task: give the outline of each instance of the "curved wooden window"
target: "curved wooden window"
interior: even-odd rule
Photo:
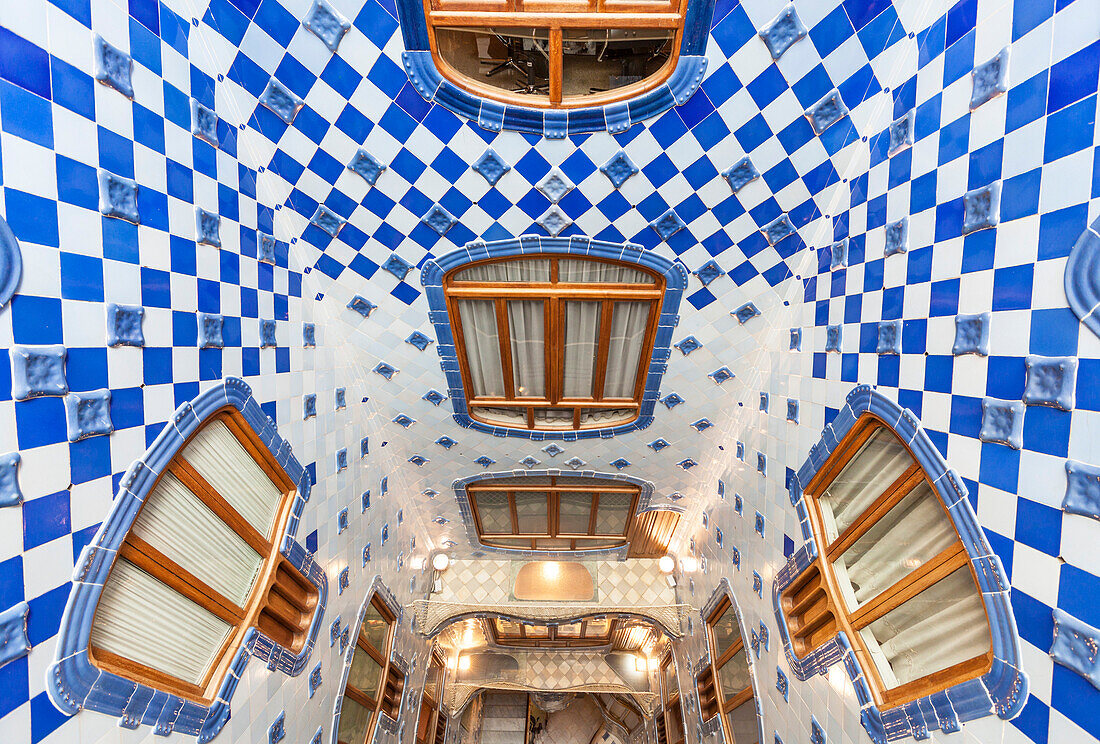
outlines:
[[[759,734],[747,652],[737,619],[730,600],[726,596],[707,619],[711,664],[701,672],[696,681],[699,694],[701,716],[705,720],[720,714],[729,734],[727,740],[739,744],[758,744]]]
[[[661,691],[662,709],[655,715],[657,739],[658,744],[682,744],[685,740],[685,731],[680,692],[673,655],[670,651],[662,658],[659,669],[659,676]]]
[[[479,422],[500,427],[559,431],[609,427],[628,423],[638,418],[665,288],[664,277],[636,265],[581,257],[545,256],[491,259],[461,267],[446,275],[443,285],[470,416]]]
[[[483,544],[496,547],[548,551],[565,551],[616,547],[626,544],[634,524],[640,487],[625,481],[575,476],[520,476],[478,481],[466,485],[479,538]]]
[[[252,627],[295,654],[303,649],[318,599],[318,590],[277,550],[297,487],[236,409],[228,405],[211,416],[187,439],[142,502],[104,585],[92,622],[88,647],[90,661],[98,668],[203,705],[212,705],[230,663]]]
[[[443,75],[461,88],[477,95],[517,105],[547,108],[597,106],[636,96],[663,83],[676,67],[688,0],[424,0],[431,53]]]
[[[437,650],[433,652],[423,690],[417,725],[416,744],[442,744],[446,733],[447,718],[442,710],[441,705],[445,676],[445,665],[440,652]]]
[[[379,715],[383,713],[396,720],[399,711],[404,683],[404,674],[389,660],[396,617],[377,594],[368,604],[358,633],[341,705],[337,737],[339,744],[364,744],[370,740]]]
[[[591,647],[608,645],[612,644],[612,634],[621,622],[617,619],[604,617],[590,618],[572,623],[557,625],[543,625],[516,621],[496,616],[489,623],[490,632],[493,642],[498,645],[521,647],[560,648]]]
[[[782,593],[781,602],[795,654],[802,657],[843,630],[851,641],[878,705],[886,710],[988,673],[993,660],[989,620],[969,555],[939,495],[911,452],[890,427],[871,414],[863,414],[804,490],[821,556]]]

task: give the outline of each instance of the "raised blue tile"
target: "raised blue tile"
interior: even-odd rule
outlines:
[[[268,733],[268,744],[277,744],[285,738],[285,711],[282,711],[276,718],[269,728]]]
[[[322,674],[321,663],[318,663],[309,675],[309,682],[308,686],[309,690],[309,697],[312,698],[317,689],[320,687],[322,680]]]
[[[350,22],[346,19],[325,0],[315,0],[315,1],[302,24],[312,32],[328,47],[331,52],[336,52],[343,37],[350,27]]]
[[[819,135],[848,114],[848,110],[843,101],[838,91],[834,89],[811,107],[805,111],[805,115],[810,122],[815,132]]]
[[[1008,85],[1007,79],[1008,75],[1010,48],[1006,46],[991,59],[975,67],[971,74],[972,82],[972,95],[969,109],[974,110],[986,102],[1006,92]]]
[[[685,470],[689,470],[698,465],[698,462],[691,458],[687,458],[677,463],[678,466]]]
[[[224,344],[223,335],[224,317],[220,314],[197,312],[198,344],[199,348],[223,348]]]
[[[316,401],[316,394],[306,394],[303,398],[303,419],[307,419],[315,417],[317,414]]]
[[[811,725],[810,744],[826,744],[826,736],[823,728],[815,717],[811,716]]]
[[[1095,312],[1100,305],[1100,217],[1093,224],[1081,233],[1071,250],[1066,266],[1064,278],[1064,287],[1069,306],[1085,326],[1096,335],[1100,336],[1100,313]]]
[[[351,171],[362,177],[369,185],[373,186],[376,182],[382,172],[386,170],[386,166],[371,155],[364,149],[360,148],[346,168]]]
[[[276,262],[276,241],[273,235],[268,234],[261,232],[257,232],[257,259],[261,262],[274,265]]]
[[[773,60],[779,60],[785,51],[792,45],[806,35],[807,29],[796,14],[794,5],[790,4],[785,7],[776,18],[759,31],[759,35],[769,50]]]
[[[112,395],[109,389],[104,388],[95,390],[69,393],[64,399],[66,415],[68,441],[73,442],[94,436],[108,435],[114,431],[110,408]]]
[[[702,432],[714,426],[714,425],[708,418],[703,418],[691,423],[690,426],[695,429],[699,432]]]
[[[260,320],[260,346],[263,348],[273,347],[277,346],[276,333],[276,322],[273,320]]]
[[[999,400],[985,396],[982,400],[983,415],[979,437],[981,441],[1003,444],[1019,450],[1022,446],[1025,405],[1019,401]]]
[[[497,462],[491,458],[483,455],[476,458],[474,462],[483,468],[487,468]],[[569,464],[568,460],[566,464]]]
[[[413,346],[423,352],[433,341],[420,331],[414,331],[410,336],[405,339],[405,342]]]
[[[343,387],[336,387],[334,394],[334,404],[335,410],[340,410],[345,409],[347,405],[346,400],[346,389]]]
[[[551,203],[556,204],[575,187],[572,182],[559,168],[553,168],[535,187],[544,194]]]
[[[777,674],[776,689],[782,696],[785,702],[789,702],[789,683],[787,675],[783,672],[781,668],[777,667]]]
[[[885,237],[884,250],[884,256],[890,256],[907,252],[908,246],[908,218],[904,217],[896,221],[888,224],[884,228]]]
[[[1001,181],[996,181],[986,186],[966,192],[963,197],[964,219],[962,230],[964,235],[982,229],[996,226],[999,222],[999,216],[1001,185]]]
[[[196,239],[198,243],[210,245],[216,247],[221,247],[220,231],[220,215],[214,212],[210,212],[200,207],[195,207],[196,223]]]
[[[693,273],[698,277],[700,281],[704,286],[708,286],[712,282],[720,276],[725,275],[725,272],[715,261],[711,260],[705,264]]]
[[[391,253],[381,268],[403,281],[414,266],[395,253]]]
[[[1068,513],[1089,517],[1100,520],[1100,467],[1072,460],[1066,461],[1067,487],[1061,507]]]
[[[667,240],[686,226],[673,208],[670,208],[656,219],[649,223],[654,230],[663,240]]]
[[[415,420],[406,414],[400,414],[393,418],[392,422],[406,429],[415,423]]]
[[[448,436],[442,436],[435,440],[435,444],[437,444],[447,450],[456,445],[458,443]]]
[[[64,346],[59,345],[43,346],[20,346],[16,345],[9,350],[11,369],[11,397],[17,401],[24,401],[35,397],[65,395],[69,390],[66,374],[66,360],[67,352]]]
[[[106,216],[119,218],[136,224],[140,224],[140,219],[138,203],[138,186],[134,180],[118,176],[100,168],[98,172],[99,198],[99,212]]]
[[[794,399],[787,399],[787,409],[786,418],[788,422],[799,423],[799,401]]]
[[[774,245],[795,232],[795,228],[788,215],[785,213],[763,227],[762,230],[770,245]]]
[[[676,393],[671,393],[660,399],[660,402],[666,406],[669,410],[685,402],[683,398]]]
[[[346,222],[343,218],[336,214],[323,204],[319,204],[311,218],[310,222],[323,230],[331,236],[336,237]]]
[[[702,348],[702,344],[693,336],[689,336],[673,346],[678,349],[679,349],[684,356],[687,356],[697,349]]]
[[[535,222],[541,227],[552,237],[557,237],[561,232],[572,224],[572,220],[568,216],[557,204],[552,204]]]
[[[274,113],[287,124],[292,123],[305,102],[272,77],[260,97],[259,102]]]
[[[368,318],[377,305],[356,294],[348,303],[346,307],[355,311],[365,318]]]
[[[1096,688],[1100,690],[1100,630],[1056,607],[1053,611],[1054,634],[1049,656],[1057,663],[1077,673]]]
[[[134,99],[134,91],[132,83],[133,61],[130,56],[107,42],[98,34],[93,34],[93,40],[95,63],[95,79],[106,86],[113,88],[130,99]]]
[[[21,602],[0,612],[0,668],[5,665],[28,654],[31,647],[27,633],[27,621],[29,610],[29,603]]]
[[[453,215],[438,203],[433,205],[429,211],[424,215],[421,221],[430,227],[441,236],[445,235],[458,220]]]
[[[902,325],[902,320],[888,320],[879,322],[877,330],[877,346],[876,350],[879,355],[901,355]]]
[[[220,145],[217,130],[218,119],[216,113],[195,99],[191,99],[192,129],[192,135],[204,140],[216,148]]]
[[[732,372],[728,367],[722,367],[707,375],[713,379],[716,384],[720,385],[729,379],[733,379],[735,375]]]
[[[1075,403],[1076,377],[1078,362],[1077,357],[1047,357],[1028,355],[1025,359],[1027,373],[1023,401],[1027,405],[1040,405],[1052,407],[1067,411],[1073,410]]]
[[[376,373],[388,380],[392,379],[393,375],[397,373],[398,370],[383,362],[381,362],[372,370]]]
[[[670,446],[668,442],[662,438],[658,438],[647,445],[649,447],[655,452],[659,452],[665,448]]]
[[[841,351],[842,335],[842,325],[828,325],[826,329],[826,333],[825,352],[835,352],[839,353]]]
[[[892,156],[904,150],[913,144],[913,132],[914,112],[911,110],[906,114],[892,122],[889,128],[889,136],[888,155]]]
[[[14,506],[24,501],[18,478],[18,470],[21,459],[19,452],[12,452],[0,454],[0,507]]]
[[[762,314],[753,302],[746,302],[730,314],[737,319],[739,324],[743,325],[748,321]]]
[[[617,190],[629,179],[640,171],[624,150],[620,150],[600,167],[600,171],[604,173]]]
[[[978,314],[961,314],[956,316],[955,321],[956,330],[952,353],[956,355],[973,354],[984,356],[989,356],[989,345],[991,314],[987,312]]]
[[[835,270],[848,267],[848,250],[849,246],[848,237],[843,239],[830,245],[830,270]]]
[[[431,388],[422,398],[422,399],[433,404],[433,405],[438,407],[443,401],[447,399],[447,396]]]
[[[491,186],[496,184],[505,173],[511,170],[511,166],[490,146],[482,154],[472,165],[471,168],[482,176]]]
[[[802,332],[801,328],[790,328],[789,346],[789,350],[796,351],[801,351],[802,341]]]
[[[0,215],[0,308],[6,306],[18,287],[22,276],[22,257],[20,244],[6,221]]]
[[[542,448],[542,451],[546,453],[551,457],[555,457],[559,454],[563,453],[565,450],[556,443],[552,442],[546,446]]]
[[[312,348],[316,347],[316,327],[314,323],[303,323],[303,348]]]
[[[408,462],[420,467],[429,462],[430,460],[419,454],[416,454],[408,458]]]
[[[749,183],[759,178],[760,174],[752,162],[749,156],[743,157],[721,174],[730,186],[733,192],[736,193]]]
[[[616,468],[616,470],[621,470],[632,465],[629,461],[621,457],[614,460],[610,463],[611,466]]]

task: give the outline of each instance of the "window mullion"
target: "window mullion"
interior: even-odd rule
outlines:
[[[512,521],[512,535],[520,535],[518,525],[518,516],[515,499],[515,494],[512,492],[508,492],[508,499],[510,510],[510,514]]]
[[[262,556],[267,556],[271,553],[272,544],[226,500],[180,455],[173,460],[168,469],[175,476],[218,517],[246,541],[250,547]]]
[[[590,514],[587,534],[594,537],[596,533],[597,511],[600,495],[598,492],[591,493]]]
[[[546,346],[547,397],[552,404],[557,404],[562,398],[564,386],[564,319],[561,315],[564,311],[564,305],[557,297],[549,297],[544,307],[544,315],[547,327],[545,338],[549,340]]]
[[[593,396],[596,401],[603,400],[604,383],[607,365],[607,360],[610,344],[613,304],[611,300],[604,300],[601,304],[599,339],[597,350],[597,364],[594,383]]]
[[[848,549],[898,503],[924,480],[923,470],[915,462],[907,469],[854,520],[826,549],[826,556],[830,561]]]
[[[498,342],[501,358],[503,379],[505,390],[505,397],[510,400],[516,400],[514,385],[514,374],[512,365],[510,328],[508,323],[506,307],[506,301],[502,299],[496,299],[494,303],[497,318],[498,336]]]
[[[556,26],[549,29],[549,96],[551,104],[560,104],[562,100],[563,76],[563,55],[562,30],[560,26]]]
[[[854,630],[858,631],[911,599],[967,563],[968,555],[961,541],[957,542],[912,572],[908,574],[862,606],[860,609],[848,616],[848,621]]]
[[[123,557],[172,589],[231,624],[238,625],[244,621],[245,610],[145,541],[133,534],[126,537],[119,554]]]
[[[658,311],[658,301],[651,301],[646,323],[646,328],[639,357],[638,366],[635,372],[635,387],[633,393],[633,399],[640,402],[643,396],[647,377],[646,372],[651,361],[655,338],[656,318]]]

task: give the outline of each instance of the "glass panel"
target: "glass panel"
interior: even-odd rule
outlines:
[[[563,395],[567,398],[591,398],[594,394],[594,385],[596,370],[599,335],[601,302],[564,302],[564,354]],[[560,260],[559,265],[570,262]]]
[[[608,635],[610,624],[610,618],[588,619],[585,631],[585,637],[592,638],[600,638]]]
[[[583,486],[585,490],[598,490],[598,486],[622,486],[630,484],[605,478],[601,478],[578,476],[569,476],[563,475],[557,477],[555,482],[559,486]]]
[[[601,493],[599,496],[596,525],[596,535],[625,535],[632,499],[632,495],[628,493]]]
[[[510,259],[509,260],[477,265],[457,272],[452,278],[458,281],[497,282],[550,282],[550,259]]]
[[[587,534],[592,504],[592,493],[565,492],[560,494],[559,519],[559,534]]]
[[[491,424],[515,427],[526,427],[526,410],[522,408],[509,408],[478,406],[471,406],[470,411],[480,419]]]
[[[715,644],[716,658],[720,658],[735,644],[743,641],[734,611],[730,606],[724,611],[722,615],[712,627]]]
[[[860,632],[887,688],[896,687],[986,653],[990,648],[990,635],[982,597],[967,566],[963,566],[916,596],[872,623]]]
[[[511,486],[548,486],[552,483],[550,477],[546,476],[508,476],[506,477],[497,477],[477,482],[475,486],[494,486],[498,487],[502,490],[511,490]]]
[[[733,744],[760,744],[758,719],[754,699],[749,699],[728,714],[727,718],[733,739]]]
[[[206,481],[217,492],[262,535],[267,536],[271,533],[276,511],[284,495],[223,422],[215,420],[206,424],[183,450],[182,455]]]
[[[442,676],[442,667],[434,662],[430,665],[424,689],[424,693],[429,696],[438,703],[439,699],[438,695],[439,689],[438,689]]]
[[[664,667],[663,677],[664,693],[666,701],[678,692],[678,684],[676,678],[675,663],[670,663]]]
[[[518,524],[518,530],[520,534],[548,534],[547,509],[547,497],[546,493],[530,492],[519,492],[514,494]]]
[[[495,621],[498,635],[507,636],[514,636],[518,637],[520,633],[520,624],[514,621],[501,618],[496,618]]]
[[[348,684],[372,698],[376,698],[382,673],[382,666],[370,656],[362,648],[357,648],[354,654],[348,678]]]
[[[514,390],[517,397],[529,397],[544,398],[546,393],[545,376],[545,355],[546,351],[544,317],[544,302],[540,300],[507,301],[508,321],[511,345]]]
[[[560,638],[578,638],[581,634],[581,625],[579,622],[571,624],[559,626],[557,630],[557,636]]]
[[[489,300],[470,300],[462,299],[457,301],[469,374],[474,397],[503,397],[505,392],[500,355],[497,324],[494,301]]]
[[[744,647],[729,659],[718,671],[720,689],[723,700],[727,700],[735,696],[751,685],[747,657]]]
[[[630,421],[637,417],[638,409],[632,409],[582,408],[580,420],[582,427],[589,426],[608,426]]]
[[[672,31],[668,29],[577,29],[565,28],[563,32],[563,96],[583,96],[615,89],[643,80],[657,73],[668,59],[671,46]]]
[[[386,648],[386,642],[389,630],[390,624],[379,612],[371,601],[367,606],[360,632],[364,640],[378,651],[380,655],[384,655]]]
[[[169,473],[162,477],[135,519],[131,534],[145,541],[238,606],[245,604],[260,569],[262,557],[175,477]]]
[[[592,260],[574,259],[558,259],[559,283],[616,283],[639,284],[653,284],[654,280],[652,276],[638,269],[623,265]]]
[[[592,538],[584,539],[578,538],[577,545],[577,549],[595,549],[612,547],[624,544],[624,539],[606,539]]]
[[[912,460],[904,446],[890,431],[879,428],[833,480],[819,499],[828,543],[832,542],[851,524],[912,464]]]
[[[441,58],[459,73],[480,83],[504,90],[548,100],[549,77],[548,44],[548,30],[527,28],[437,28],[434,33]]]
[[[128,561],[120,557],[112,568],[96,608],[90,635],[90,644],[189,683],[200,685],[211,665],[218,658],[223,642],[233,628],[209,611],[185,597]]]
[[[549,638],[549,626],[528,625],[524,624],[525,633],[527,638]]]
[[[647,302],[615,302],[611,328],[611,336],[604,385],[604,398],[633,398],[638,369],[651,305]]]
[[[342,744],[363,744],[367,737],[373,712],[364,707],[345,695],[341,706],[337,740]]]
[[[958,541],[952,521],[940,504],[940,500],[927,482],[922,482],[877,522],[834,562],[834,571],[849,610],[853,611]]]
[[[478,515],[480,519],[483,534],[512,534],[512,525],[511,512],[506,493],[482,492],[474,497]]]
[[[547,429],[572,429],[574,412],[572,408],[536,408],[534,411],[534,421],[536,427]]]

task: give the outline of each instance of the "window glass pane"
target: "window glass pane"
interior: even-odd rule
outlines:
[[[338,741],[342,744],[363,744],[368,733],[373,712],[364,707],[345,695],[341,705],[338,733]]]
[[[439,702],[439,687],[442,676],[442,670],[441,666],[433,661],[430,666],[424,688],[424,693],[429,696],[435,701]]]
[[[582,427],[598,425],[607,426],[632,420],[637,417],[638,413],[637,409],[601,408],[582,408],[580,420]]]
[[[134,522],[131,534],[145,541],[238,606],[245,604],[262,563],[262,557],[216,515],[172,474],[168,473],[163,476],[149,496]]]
[[[596,525],[596,535],[625,535],[632,499],[632,495],[628,493],[601,493],[599,496]]]
[[[585,490],[598,490],[598,486],[618,486],[631,485],[622,481],[617,481],[609,479],[601,478],[578,476],[569,476],[563,475],[557,477],[555,482],[559,486],[583,486]]]
[[[615,89],[643,80],[659,71],[668,59],[672,31],[668,29],[578,29],[564,28],[563,33],[563,96],[582,96]]]
[[[367,607],[361,627],[361,635],[366,642],[378,651],[380,655],[384,655],[386,648],[386,642],[389,630],[390,624],[379,612],[371,601]]]
[[[564,355],[563,394],[565,398],[593,397],[598,348],[601,302],[564,302]],[[570,262],[560,261],[558,266]]]
[[[853,611],[958,541],[952,521],[940,504],[939,498],[926,481],[918,486],[880,519],[834,562],[834,571],[849,610]]]
[[[506,493],[483,492],[477,494],[474,498],[483,534],[512,534],[512,525],[511,512]]]
[[[518,524],[519,534],[548,534],[547,509],[547,497],[546,493],[528,492],[519,492],[514,494]]]
[[[526,638],[549,638],[549,630],[548,626],[528,625],[524,625]]]
[[[545,397],[545,355],[546,351],[544,317],[544,303],[540,300],[507,301],[508,322],[510,335],[514,390],[517,397]]]
[[[516,486],[548,486],[552,483],[549,476],[508,476],[488,479],[476,483],[477,486],[486,486],[490,485],[498,487],[502,490],[513,490],[509,487]]]
[[[719,684],[723,699],[727,700],[735,696],[751,684],[749,673],[747,656],[744,647],[729,659],[718,671]]]
[[[224,423],[215,419],[204,425],[182,452],[184,459],[243,517],[262,535],[267,536],[271,533],[276,511],[283,498],[282,493]]]
[[[728,714],[727,719],[735,744],[759,744],[759,728],[754,699],[749,699]]]
[[[633,398],[635,385],[650,308],[650,302],[615,302],[611,328],[611,336],[604,385],[604,398]]]
[[[510,426],[515,426],[526,427],[526,410],[523,408],[509,408],[478,406],[471,406],[470,409],[473,414],[487,422],[500,424]]]
[[[725,610],[720,618],[711,626],[714,637],[716,653],[716,659],[721,657],[735,644],[743,641],[734,610],[730,607]]]
[[[527,28],[467,28],[436,28],[435,35],[440,57],[459,73],[479,83],[511,92],[548,100],[549,75],[548,46],[548,30]]]
[[[95,612],[90,637],[90,644],[192,684],[200,684],[211,665],[216,659],[224,641],[232,629],[230,625],[126,560],[119,557],[111,570]]]
[[[579,622],[571,624],[558,626],[557,635],[560,638],[578,638],[581,634],[581,625]]]
[[[349,673],[348,684],[372,698],[377,698],[379,684],[382,673],[382,666],[361,648],[356,648]]]
[[[519,636],[519,623],[514,621],[501,618],[495,618],[498,635]]]
[[[457,272],[453,278],[458,281],[499,282],[541,282],[548,283],[550,279],[550,259],[510,259],[509,260],[477,265]]]
[[[494,302],[490,300],[463,300],[457,301],[470,379],[475,397],[502,397],[505,393],[501,363],[495,307]]]
[[[587,534],[592,504],[592,493],[565,492],[560,494],[559,519],[559,534]]]
[[[831,543],[871,505],[911,464],[912,460],[904,446],[892,433],[880,427],[868,440],[830,484],[828,488],[819,498],[827,539]]]
[[[942,580],[872,623],[860,632],[887,688],[896,687],[986,653],[990,647],[990,634],[981,595],[967,566],[963,566]]]
[[[534,411],[534,421],[536,427],[549,429],[572,429],[574,412],[571,408],[564,409],[558,408],[536,408]]]
[[[667,666],[664,667],[663,676],[664,693],[666,701],[674,695],[678,693],[678,687],[675,670],[675,663],[670,662]]]
[[[606,618],[590,619],[586,621],[585,637],[594,638],[606,637],[609,631],[610,623],[610,618]]]
[[[558,283],[617,283],[640,284],[653,284],[654,280],[652,276],[638,269],[623,265],[591,260],[575,259],[558,259]]]
[[[612,539],[590,538],[587,539],[577,538],[577,549],[581,550],[588,549],[595,549],[611,547],[621,545],[625,542],[623,539]]]

